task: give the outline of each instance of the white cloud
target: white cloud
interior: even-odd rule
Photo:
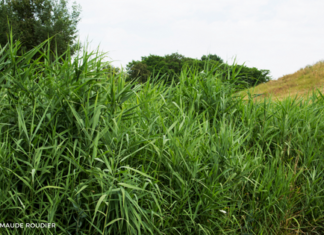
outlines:
[[[324,1],[320,0],[225,0],[214,1],[210,0],[166,0],[162,1],[140,0],[135,1],[127,0],[112,1],[96,0],[91,1],[80,0],[76,1],[82,6],[81,21],[78,28],[81,40],[85,40],[88,35],[94,48],[101,42],[101,50],[108,51],[112,60],[120,60],[112,63],[116,66],[125,65],[132,60],[140,60],[142,56],[146,56],[150,54],[164,55],[176,52],[192,58],[198,58],[207,53],[217,54],[225,60],[237,57],[239,63],[246,62],[247,66],[270,70],[275,79],[283,75],[295,72],[300,68],[324,58],[324,33],[322,29]]]

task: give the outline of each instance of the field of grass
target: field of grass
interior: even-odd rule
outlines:
[[[183,70],[178,83],[167,86],[160,82],[149,82],[135,85],[126,83],[122,74],[112,77],[105,77],[101,71],[103,55],[86,51],[73,61],[68,53],[62,57],[50,62],[46,43],[23,55],[18,57],[19,44],[12,43],[0,50],[0,182],[0,234],[110,234],[114,235],[139,234],[324,234],[324,99],[321,93],[314,93],[309,99],[301,101],[289,99],[274,103],[267,99],[258,103],[235,96],[236,88],[230,83],[223,82],[218,77],[227,75],[226,71],[211,72],[202,75]],[[4,227],[5,223],[55,223],[55,228],[32,229]],[[30,60],[35,52],[45,45],[44,62]]]
[[[255,87],[246,90],[240,93],[247,99],[248,95],[246,95],[249,91],[252,95],[257,94],[263,94],[258,96],[257,96],[256,100],[263,100],[266,96],[267,98],[271,97],[275,100],[282,100],[288,97],[304,98],[312,94],[313,91],[320,90],[322,93],[324,90],[324,61],[320,61],[311,66],[309,65],[303,68],[292,74],[286,75],[282,77],[277,80],[273,80],[269,82],[261,84]]]

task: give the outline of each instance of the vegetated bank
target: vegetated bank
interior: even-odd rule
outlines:
[[[287,99],[279,103],[272,103],[265,99],[263,103],[254,103],[252,99],[245,102],[235,94],[237,86],[217,78],[229,74],[223,71],[209,71],[205,74],[195,73],[186,69],[181,72],[179,83],[166,86],[163,82],[138,84],[131,88],[132,84],[126,83],[122,75],[104,76],[102,55],[85,51],[73,61],[67,52],[64,57],[49,61],[50,56],[45,43],[22,56],[18,56],[19,43],[9,44],[0,50],[1,71],[0,142],[0,223],[56,223],[56,228],[33,230],[25,230],[24,234],[42,233],[47,234],[292,234],[297,233],[324,234],[323,170],[324,166],[323,155],[324,147],[323,98],[315,93],[305,102]],[[44,64],[30,59],[45,45]],[[2,227],[0,233],[21,234],[21,230]],[[234,73],[226,80],[231,81],[236,78]]]
[[[261,100],[265,97],[271,97],[275,100],[282,100],[288,97],[306,98],[307,96],[311,95],[313,91],[319,89],[321,93],[324,91],[324,61],[320,61],[312,65],[308,65],[294,73],[286,75],[282,77],[278,78],[278,80],[272,80],[241,92],[245,97],[245,98],[249,97],[245,94],[248,92],[257,97],[256,100]]]

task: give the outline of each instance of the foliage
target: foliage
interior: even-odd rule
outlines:
[[[51,50],[61,56],[67,49],[69,46],[71,55],[75,53],[77,48],[81,49],[75,42],[77,35],[77,24],[80,20],[79,16],[81,11],[80,6],[75,3],[73,4],[71,14],[68,10],[67,6],[68,0],[7,0],[1,2],[0,9],[1,14],[0,19],[0,45],[4,46],[8,41],[8,37],[10,30],[8,26],[8,19],[12,28],[13,36],[14,41],[18,39],[22,42],[22,50],[27,51],[31,50],[45,40],[54,36],[54,42],[51,46]],[[33,58],[39,58],[38,54]]]
[[[138,76],[136,72],[134,73],[133,71],[135,67],[133,69],[134,64],[141,63],[147,65],[146,69],[150,72],[145,73],[151,75],[157,80],[162,80],[170,84],[173,80],[177,80],[180,75],[181,71],[185,65],[192,65],[196,60],[189,58],[187,58],[182,55],[178,53],[173,53],[164,57],[156,55],[145,56],[141,58],[141,61],[134,61],[130,62],[127,66],[128,73],[132,81]],[[143,80],[147,81],[147,78]]]
[[[269,76],[270,72],[269,70],[260,70],[256,68],[255,67],[251,68],[244,66],[243,66],[239,75],[240,77],[240,81],[245,82],[248,84],[247,87],[252,87],[260,84],[265,83],[271,80],[271,77]]]
[[[170,85],[173,80],[177,82],[182,70],[185,68],[190,69],[196,73],[204,72],[204,71],[212,69],[216,67],[224,72],[229,70],[231,78],[232,76],[232,72],[236,68],[232,68],[222,60],[219,56],[210,54],[208,55],[203,55],[200,60],[186,57],[177,53],[172,53],[174,54],[164,56],[152,55],[146,57],[142,57],[141,61],[132,61],[127,66],[129,76],[129,80],[134,80],[138,77],[145,76],[142,81],[146,81],[151,74],[154,80],[162,80]],[[256,67],[250,68],[243,65],[241,67],[240,73],[235,75],[236,79],[234,83],[242,89],[260,84],[269,81],[270,77],[267,75],[271,72],[268,70],[258,70]],[[217,73],[214,70],[214,75]]]
[[[203,55],[201,58],[201,61],[211,60],[213,61],[217,61],[221,63],[224,63],[222,59],[220,58],[222,57],[220,57],[215,54],[211,54],[207,55]]]
[[[247,102],[236,96],[237,87],[231,81],[235,81],[242,67],[234,64],[221,69],[214,67],[200,74],[189,68],[182,70],[177,84],[166,85],[161,81],[152,84],[149,80],[143,84],[125,82],[121,73],[109,77],[105,75],[103,55],[85,51],[73,60],[68,50],[63,59],[58,57],[49,64],[49,44],[45,43],[19,56],[19,42],[6,44],[6,50],[0,49],[0,82],[7,81],[0,89],[0,223],[57,223],[54,229],[14,229],[1,227],[0,234],[200,234],[282,234],[293,233],[324,234],[324,202],[323,198],[324,176],[323,146],[324,136],[324,96],[320,93],[302,101],[291,99],[276,103],[268,99],[261,103],[254,103],[251,96]],[[30,59],[39,51],[44,51],[44,63]]]
[[[139,77],[140,79],[139,81],[143,83],[144,82],[146,82],[149,77],[151,73],[148,69],[147,66],[148,65],[138,61],[133,61],[127,65],[128,73],[128,81],[131,81]]]

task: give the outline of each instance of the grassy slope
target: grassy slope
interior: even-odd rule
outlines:
[[[251,94],[264,94],[256,98],[259,100],[265,97],[271,96],[278,100],[282,100],[287,97],[294,97],[297,95],[299,98],[307,96],[311,91],[319,89],[322,93],[324,90],[324,61],[320,61],[315,64],[311,66],[307,66],[303,68],[292,74],[286,75],[282,77],[277,80],[273,80],[267,83],[261,84],[255,87],[242,92],[245,96],[247,98],[246,92],[251,92]]]

